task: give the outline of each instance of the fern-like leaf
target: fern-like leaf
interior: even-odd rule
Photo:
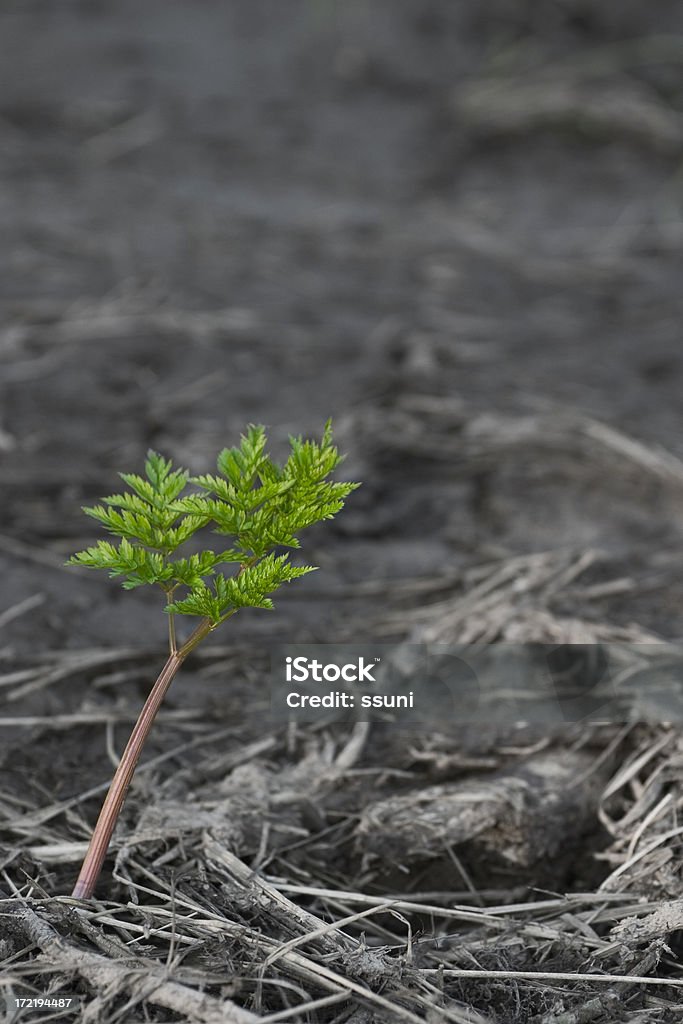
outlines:
[[[280,467],[267,454],[265,428],[250,425],[237,447],[223,449],[217,457],[217,473],[190,478],[186,470],[174,470],[170,461],[150,450],[145,463],[145,476],[125,473],[119,474],[129,490],[103,498],[101,503],[83,511],[120,539],[118,545],[103,540],[73,556],[68,564],[107,570],[112,577],[124,577],[123,586],[128,589],[147,584],[158,584],[171,598],[179,587],[186,592],[168,603],[167,612],[204,616],[215,624],[242,607],[272,608],[271,595],[283,584],[313,571],[311,566],[293,567],[285,555],[273,553],[275,548],[299,548],[299,532],[315,523],[335,516],[357,483],[332,482],[327,478],[342,459],[332,441],[331,424],[327,423],[320,443],[290,437],[290,456]],[[206,526],[231,539],[223,551],[206,550],[183,558],[171,558],[179,547]],[[237,562],[241,568],[232,575],[223,575],[220,566]],[[200,493],[184,494],[188,481],[200,488]]]

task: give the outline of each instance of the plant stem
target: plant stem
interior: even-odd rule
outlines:
[[[177,644],[176,637],[174,613],[170,612],[168,615],[169,637],[169,646],[171,655],[177,652]]]
[[[101,870],[115,826],[121,811],[125,797],[143,748],[157,714],[172,681],[186,657],[211,631],[213,627],[210,620],[203,619],[180,649],[172,651],[144,704],[120,761],[102,807],[72,895],[76,898],[86,899],[91,897]]]

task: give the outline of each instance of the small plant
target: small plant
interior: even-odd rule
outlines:
[[[189,653],[216,628],[244,607],[273,608],[271,596],[281,585],[311,572],[316,567],[291,565],[288,554],[275,554],[278,548],[299,548],[298,534],[304,528],[335,515],[358,484],[327,479],[342,459],[332,441],[331,425],[328,420],[320,444],[290,437],[291,452],[282,467],[275,464],[266,452],[266,436],[263,426],[250,426],[238,447],[222,449],[217,460],[217,474],[191,478],[186,471],[172,468],[171,462],[150,450],[145,466],[146,478],[132,474],[119,474],[130,490],[101,499],[103,503],[83,510],[121,540],[115,544],[104,540],[72,556],[67,564],[107,570],[111,577],[122,577],[125,590],[153,584],[163,591],[169,629],[170,654],[141,711],[106,796],[72,895],[80,899],[92,896],[130,782],[155,716],[174,677]],[[177,550],[199,531],[209,526],[226,541],[222,551],[204,550],[185,557],[175,557]],[[177,615],[198,617],[198,624],[182,644],[176,636]],[[188,483],[199,489],[187,495]],[[222,571],[225,565],[232,565],[232,574]]]

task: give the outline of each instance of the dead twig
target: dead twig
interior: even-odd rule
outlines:
[[[68,972],[77,974],[97,991],[112,985],[119,991],[128,991],[138,999],[143,999],[180,1014],[187,1020],[204,1024],[255,1024],[260,1019],[250,1012],[242,1009],[229,1000],[212,997],[170,979],[163,969],[141,958],[131,958],[129,962],[120,961],[78,948],[70,944],[36,913],[27,904],[14,910],[13,917],[27,939],[41,949],[41,960]]]

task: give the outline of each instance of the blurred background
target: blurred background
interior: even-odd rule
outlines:
[[[608,876],[633,901],[578,921],[558,899],[559,968],[586,970],[586,941],[650,899],[680,899],[681,737],[634,726],[666,716],[661,707],[643,707],[623,733],[577,726],[531,735],[513,724],[406,731],[382,723],[365,730],[268,727],[268,654],[274,643],[639,643],[680,638],[683,601],[683,4],[562,0],[223,0],[20,0],[0,5],[0,869],[6,884],[67,893],[117,756],[166,653],[166,622],[155,597],[63,564],[100,534],[79,508],[117,489],[117,471],[139,472],[150,446],[198,474],[252,421],[267,424],[275,455],[285,452],[288,434],[318,434],[331,415],[347,478],[364,481],[337,519],[309,531],[302,556],[322,568],[279,594],[274,614],[246,611],[194,655],[172,687],[150,739],[117,834],[101,891],[132,906],[133,881],[149,886],[150,863],[175,897],[175,871],[193,898],[217,899],[225,880],[202,844],[207,828],[251,867],[294,882],[378,894],[429,890],[429,898],[499,904],[542,890],[588,892]],[[657,924],[655,953],[622,958],[622,943],[600,938],[598,970],[654,970],[666,937]],[[500,966],[551,965],[546,939],[515,938],[506,921]],[[442,944],[422,942],[414,963],[456,964],[463,923],[444,919]],[[549,1007],[541,988],[527,1004],[507,981],[501,1020],[529,1020]],[[226,889],[225,913],[254,927],[255,899]],[[405,942],[405,930],[387,915],[379,932],[363,917],[361,940]],[[452,982],[455,995],[482,1007],[490,990]],[[416,916],[415,936],[440,936],[430,915]],[[255,951],[235,941],[237,960],[252,977]],[[343,904],[309,903],[327,921],[344,913]],[[576,929],[573,961],[564,936]],[[256,927],[281,933],[265,915]]]
[[[164,643],[164,624],[150,597],[59,566],[66,555],[97,535],[78,507],[112,491],[117,470],[138,470],[150,445],[198,473],[251,421],[266,423],[278,452],[290,433],[317,433],[331,414],[350,477],[365,481],[337,523],[312,534],[308,555],[324,568],[283,601],[283,619],[245,615],[245,630],[289,640],[410,635],[425,592],[412,592],[402,618],[380,624],[382,610],[402,590],[382,582],[422,579],[448,589],[473,565],[549,552],[579,569],[597,595],[572,612],[680,635],[681,436],[683,189],[683,12],[677,3],[494,0],[486,5],[442,0],[307,0],[191,3],[178,0],[47,2],[25,0],[0,10],[0,260],[0,617],[11,652],[117,643]]]

